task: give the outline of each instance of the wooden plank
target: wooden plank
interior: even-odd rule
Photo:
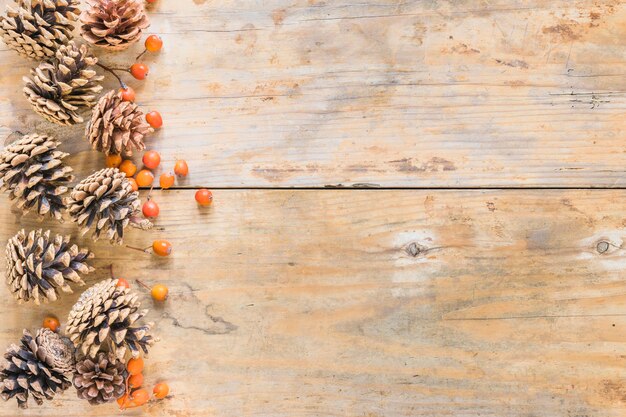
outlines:
[[[626,66],[622,41],[626,35],[626,4],[620,1],[518,0],[436,2],[279,0],[263,1],[183,1],[160,1],[151,12],[152,32],[163,35],[165,46],[161,54],[145,58],[153,71],[147,82],[130,81],[145,109],[160,109],[167,126],[150,140],[150,147],[160,150],[167,162],[177,156],[186,158],[195,169],[186,186],[238,187],[351,186],[362,183],[391,187],[505,187],[512,186],[623,187],[625,159],[622,133]],[[101,165],[100,157],[88,150],[81,126],[69,130],[56,128],[30,111],[20,92],[21,78],[33,64],[2,48],[0,79],[0,137],[15,130],[53,132],[63,138],[81,177]],[[123,54],[101,54],[102,62],[120,66],[128,65],[140,49],[140,45]]]
[[[624,415],[624,349],[626,345],[626,285],[623,280],[626,191],[377,191],[333,190],[215,191],[215,205],[207,210],[197,209],[191,190],[158,192],[154,195],[161,208],[160,231],[131,231],[127,243],[142,247],[156,237],[166,237],[175,245],[172,257],[163,260],[106,244],[85,242],[95,251],[97,271],[87,279],[90,284],[107,276],[108,265],[114,263],[119,276],[168,284],[172,295],[164,306],[154,306],[145,294],[144,299],[161,340],[147,361],[146,380],[168,379],[174,397],[146,409],[146,415],[187,417],[192,416],[573,416],[603,417]],[[48,307],[19,306],[11,300],[1,304],[0,347],[16,339],[23,326],[36,327],[48,311],[64,316],[79,294],[73,294]],[[109,416],[115,413],[114,406],[90,407],[77,400],[72,390],[50,404],[20,415]],[[0,210],[0,241],[4,242],[18,227],[38,227],[40,223]],[[14,416],[13,407],[0,407],[1,416]],[[53,230],[76,232],[68,223]],[[6,301],[8,293],[2,285],[0,296]]]

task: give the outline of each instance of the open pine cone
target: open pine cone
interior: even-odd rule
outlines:
[[[97,99],[97,95],[102,89],[100,83],[104,77],[98,75],[91,67],[97,63],[97,58],[91,54],[86,45],[76,46],[72,40],[66,45],[60,46],[52,59],[41,63],[38,67],[31,69],[30,77],[23,77],[25,84],[23,91],[35,111],[49,121],[61,125],[71,125],[83,122],[83,118],[76,112],[82,108],[93,107]]]
[[[126,49],[141,38],[143,29],[149,27],[149,22],[144,10],[143,0],[98,0],[92,2],[89,8],[81,15],[81,34],[86,41],[94,45],[115,51]]]
[[[155,131],[145,121],[143,113],[135,103],[122,100],[122,94],[113,90],[100,98],[96,106],[93,110],[91,119],[86,128],[86,135],[93,148],[106,154],[132,154],[133,150],[145,150],[144,137]]]
[[[79,398],[88,400],[91,405],[97,405],[116,400],[124,394],[126,390],[125,381],[127,375],[125,363],[121,361],[109,354],[100,351],[94,359],[85,358],[77,362],[76,367],[76,371],[73,382]]]
[[[0,178],[3,182],[0,190],[9,190],[9,199],[19,201],[17,205],[25,213],[31,210],[36,210],[41,217],[48,215],[62,222],[62,212],[65,208],[62,195],[68,191],[67,183],[73,180],[72,169],[61,161],[69,154],[57,151],[58,141],[45,135],[31,134],[24,136],[6,147],[0,154]]]
[[[89,176],[80,182],[71,192],[67,201],[68,211],[73,220],[81,227],[82,236],[89,231],[91,227],[96,226],[92,236],[93,240],[98,240],[104,232],[111,242],[121,244],[123,239],[124,228],[129,225],[146,230],[151,228],[152,224],[149,220],[138,217],[141,204],[138,198],[138,192],[133,191],[132,187],[125,174],[120,172],[117,168],[105,168]]]
[[[14,0],[15,4],[13,7],[7,5],[7,12],[5,16],[0,16],[0,36],[8,47],[29,58],[40,60],[53,56],[60,46],[68,43],[73,37],[74,24],[80,13],[78,0]]]
[[[15,397],[20,408],[28,408],[27,402],[29,395],[33,398],[38,405],[42,405],[44,399],[51,400],[55,394],[60,393],[72,385],[70,379],[73,372],[75,363],[74,355],[75,349],[69,338],[62,337],[48,329],[40,328],[34,339],[28,330],[24,330],[20,346],[11,345],[3,357],[8,361],[0,371],[0,397],[5,401]]]
[[[81,296],[70,312],[67,323],[66,332],[81,353],[91,358],[95,358],[99,351],[106,350],[120,360],[124,360],[128,349],[132,357],[138,357],[141,350],[148,354],[148,347],[154,344],[155,340],[149,333],[153,323],[134,327],[137,321],[146,315],[149,310],[138,310],[141,306],[137,295],[132,293],[130,289],[123,286],[117,286],[117,279],[106,279],[87,289]]]
[[[52,239],[50,230],[44,232],[40,229],[31,231],[27,235],[23,229],[10,239],[6,247],[7,268],[6,277],[6,282],[11,292],[17,300],[27,302],[33,300],[38,306],[41,301],[55,301],[60,290],[67,293],[73,292],[68,282],[84,285],[79,273],[86,274],[92,272],[94,268],[85,263],[87,259],[93,258],[93,253],[86,249],[80,249],[75,245],[70,245],[69,236],[55,235]]]

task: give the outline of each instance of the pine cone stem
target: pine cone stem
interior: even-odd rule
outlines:
[[[98,62],[95,64],[100,67],[106,71],[112,74],[118,81],[123,89],[127,89],[127,86],[115,71],[116,70],[120,70],[122,69],[114,68],[116,69],[107,66]]]

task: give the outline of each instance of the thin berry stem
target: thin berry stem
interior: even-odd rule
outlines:
[[[144,249],[128,245],[126,245],[127,248],[139,251],[146,253],[148,253],[148,249],[152,248],[149,246],[145,248]]]
[[[101,62],[97,62],[96,65],[100,66],[102,68],[106,71],[112,74],[118,81],[123,89],[127,89],[127,86],[117,74],[114,70],[121,70],[123,69],[116,68],[112,68],[100,63]]]
[[[115,278],[113,271],[113,264],[110,264],[109,269],[110,267],[110,275],[112,279],[116,279]]]
[[[140,280],[138,279],[136,279],[136,281],[139,285],[143,287],[147,290],[150,291],[151,289],[144,283]]]
[[[143,49],[145,50],[137,56],[136,59],[137,60],[143,56],[147,51],[147,49]]]

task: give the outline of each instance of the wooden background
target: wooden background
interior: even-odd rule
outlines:
[[[174,243],[174,256],[163,260],[82,239],[96,254],[96,272],[86,278],[89,285],[107,276],[111,262],[120,277],[168,284],[172,294],[164,306],[154,305],[146,293],[144,299],[161,340],[145,363],[148,384],[166,378],[172,389],[172,398],[143,408],[150,416],[433,416],[606,417],[626,414],[626,214],[624,122],[626,99],[626,5],[623,1],[517,0],[362,0],[161,0],[150,9],[151,29],[165,40],[163,52],[146,58],[152,70],[147,82],[130,81],[143,108],[160,110],[166,126],[149,140],[149,148],[160,151],[167,168],[176,157],[187,159],[192,174],[174,190],[155,191],[163,231],[130,231],[127,243],[143,246],[160,236]],[[52,133],[61,138],[80,179],[103,166],[103,157],[88,148],[82,127],[56,128],[31,111],[21,93],[21,78],[33,64],[0,45],[0,137],[8,144],[14,131]],[[19,306],[0,288],[0,346],[18,340],[22,327],[37,328],[45,314],[55,313],[63,320],[79,292],[46,307]],[[18,415],[109,416],[117,413],[115,404],[91,408],[70,390],[51,403]],[[20,217],[2,196],[0,218],[1,243],[20,228],[42,227],[32,216]],[[216,202],[209,210],[198,209],[193,200],[195,187],[213,188]],[[126,66],[141,49],[140,45],[123,54],[100,54],[102,63]],[[44,226],[76,236],[76,227],[47,222]],[[14,403],[0,407],[1,416],[16,416]]]

